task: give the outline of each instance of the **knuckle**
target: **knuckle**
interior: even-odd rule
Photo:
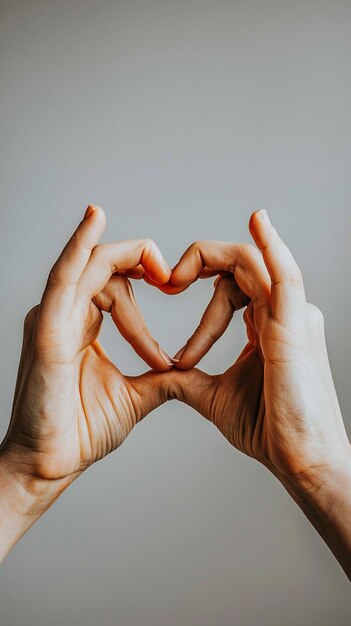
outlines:
[[[256,254],[257,250],[254,245],[253,245],[250,243],[243,242],[238,244],[238,248],[240,252],[241,252],[245,255],[249,255]]]
[[[192,242],[192,243],[189,247],[189,251],[193,252],[195,251],[199,251],[203,246],[205,242],[201,240],[199,240]]]
[[[143,248],[151,251],[156,249],[157,247],[156,243],[155,242],[152,238],[147,238],[143,240]]]
[[[240,268],[240,269],[245,271],[246,265],[248,262],[251,266],[253,260],[259,255],[257,248],[253,245],[245,242],[240,242],[242,243],[234,244],[233,255],[236,259],[235,262],[233,261],[230,269],[234,273],[236,268]]]
[[[154,241],[150,238],[146,238],[146,239],[141,240],[141,247],[140,251],[142,263],[150,261],[157,253],[158,251],[158,247]]]

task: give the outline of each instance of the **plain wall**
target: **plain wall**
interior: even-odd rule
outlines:
[[[198,239],[249,240],[247,225],[251,211],[265,207],[303,269],[308,298],[323,310],[334,377],[349,434],[351,425],[350,308],[351,89],[350,85],[351,3],[346,0],[147,1],[0,0],[0,74],[1,140],[0,145],[1,435],[5,434],[9,418],[25,312],[39,300],[48,270],[90,201],[104,206],[108,220],[104,241],[147,236],[156,240],[172,266],[189,243]],[[85,473],[19,543],[2,566],[0,577],[0,623],[4,626],[167,626],[293,626],[343,626],[351,623],[350,585],[334,558],[283,488],[265,469],[233,449],[212,425],[186,406],[173,402],[155,411],[134,430],[122,448]],[[173,300],[139,282],[134,289],[152,332],[173,355],[193,330],[212,291],[212,281],[203,281]],[[200,366],[216,373],[229,366],[244,344],[243,316],[238,313],[229,330]],[[102,343],[121,370],[133,374],[143,371],[144,365],[117,334],[108,318],[102,333]]]

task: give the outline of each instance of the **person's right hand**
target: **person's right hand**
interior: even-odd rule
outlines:
[[[122,275],[129,274],[141,277],[144,273],[160,284],[168,281],[171,271],[156,245],[150,239],[97,245],[105,225],[105,214],[99,207],[89,207],[85,216],[52,269],[40,304],[28,314],[25,323],[24,338],[10,426],[1,448],[0,466],[26,490],[35,495],[40,494],[39,508],[45,509],[74,478],[90,465],[118,447],[137,423],[149,412],[167,399],[162,382],[154,370],[137,377],[125,377],[110,360],[97,339],[103,318],[102,311],[110,311],[118,329],[148,364],[155,370],[165,373],[172,368],[172,362],[151,337],[137,308],[128,279]]]
[[[217,278],[214,296],[197,329],[186,345],[175,357],[180,359],[176,368],[189,371],[189,378],[179,376],[182,399],[214,423],[235,447],[263,463],[285,483],[334,466],[350,456],[350,446],[345,430],[331,374],[326,348],[322,315],[316,307],[306,302],[301,273],[291,253],[268,220],[265,211],[253,214],[250,223],[250,229],[258,248],[248,244],[234,244],[210,241],[194,243],[184,254],[172,273],[170,283],[160,288],[169,293],[183,290],[201,275],[212,272],[225,272]],[[248,342],[235,364],[222,374],[210,376],[199,370],[191,370],[225,330],[234,312],[247,304],[243,319],[246,323]]]
[[[170,372],[178,397],[213,422],[233,446],[264,464],[280,481],[318,531],[351,579],[351,449],[344,425],[331,373],[326,347],[322,313],[306,301],[301,273],[291,253],[269,221],[266,212],[256,212],[250,220],[250,230],[259,249],[247,244],[232,244],[220,242],[197,242],[188,249],[172,272],[171,282],[159,288],[168,293],[176,293],[185,289],[198,277],[213,272],[220,274],[215,283],[215,293],[197,329],[186,345],[175,357],[179,359],[178,372]],[[244,317],[246,325],[248,342],[236,362],[223,374],[211,376],[193,367],[224,332],[234,312],[246,305]]]

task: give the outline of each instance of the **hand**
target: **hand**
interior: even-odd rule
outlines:
[[[102,208],[88,207],[85,218],[80,224],[52,269],[40,304],[29,313],[25,322],[23,346],[14,398],[12,417],[9,429],[1,448],[0,465],[15,485],[16,496],[18,500],[18,490],[31,496],[30,508],[32,517],[40,515],[71,481],[90,465],[121,445],[132,429],[147,413],[167,399],[162,380],[154,370],[136,378],[124,376],[110,360],[97,339],[103,318],[102,311],[110,311],[118,329],[150,366],[165,373],[172,368],[172,362],[151,337],[136,306],[130,284],[125,276],[116,273],[141,277],[145,273],[159,284],[168,281],[171,272],[156,245],[148,240],[132,241],[106,245],[96,245],[106,224]]]
[[[253,214],[250,223],[250,229],[259,250],[252,245],[215,242],[197,242],[187,250],[173,271],[170,283],[161,287],[164,292],[173,293],[184,289],[202,274],[213,271],[223,273],[217,278],[214,295],[196,331],[187,344],[175,357],[180,359],[177,369],[192,368],[224,332],[235,310],[247,305],[244,316],[249,341],[236,361],[223,375],[210,376],[202,372],[192,373],[192,386],[183,379],[182,390],[184,400],[216,425],[232,445],[265,465],[283,481],[305,476],[314,470],[334,466],[351,454],[330,370],[325,341],[322,315],[316,307],[306,302],[301,273],[290,252],[268,220],[265,211]]]
[[[177,397],[190,405],[214,423],[233,446],[264,464],[282,483],[320,534],[351,580],[351,454],[331,374],[325,341],[322,313],[306,301],[301,273],[290,252],[270,223],[266,212],[257,212],[250,219],[250,229],[259,250],[250,245],[215,242],[198,242],[188,249],[172,272],[171,282],[159,287],[167,293],[176,293],[185,289],[198,277],[218,273],[214,295],[195,333],[177,355],[178,378],[172,373],[172,381]],[[223,375],[211,376],[192,368],[224,332],[234,312],[247,304],[244,315],[248,341],[236,362]]]

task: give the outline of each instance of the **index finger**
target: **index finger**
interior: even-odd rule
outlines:
[[[267,304],[270,294],[270,282],[268,273],[260,253],[253,245],[242,243],[238,244],[218,241],[200,241],[192,244],[183,255],[173,270],[170,283],[177,288],[187,286],[199,277],[204,268],[217,273],[225,271],[233,274],[240,289],[255,303]]]
[[[171,270],[156,244],[151,239],[141,239],[118,242],[110,244],[102,244],[94,248],[92,252],[88,263],[79,281],[77,289],[77,298],[90,299],[94,297],[104,289],[113,273],[123,270],[129,270],[142,266],[146,273],[155,283],[160,284],[167,283],[171,275]]]

